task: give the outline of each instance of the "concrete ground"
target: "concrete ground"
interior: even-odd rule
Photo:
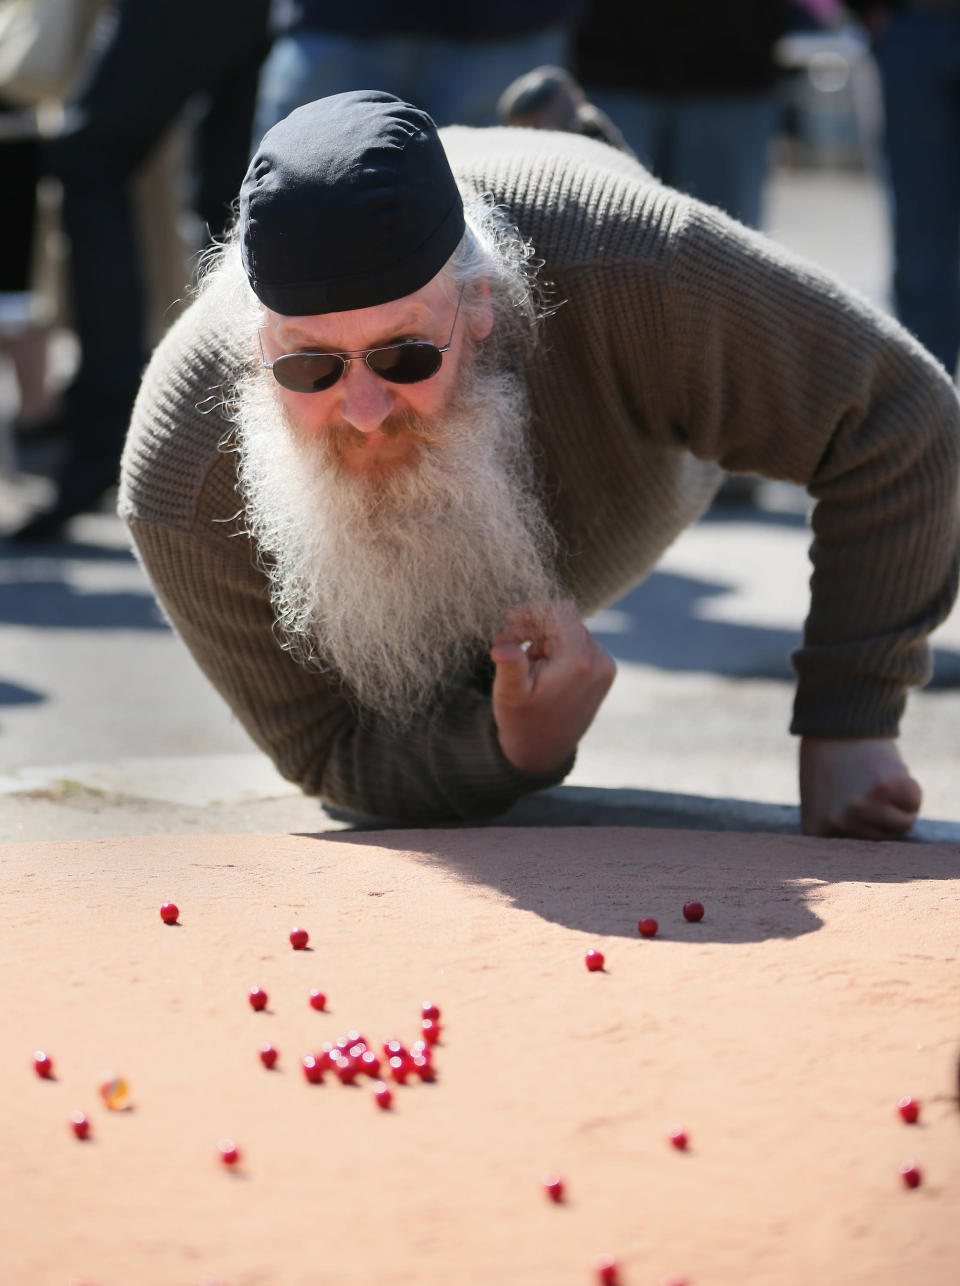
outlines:
[[[336,829],[347,824],[286,784],[255,749],[161,619],[115,515],[102,513],[76,519],[68,540],[42,550],[0,549],[0,842],[163,833],[261,833]],[[794,488],[763,484],[758,505],[721,505],[679,539],[647,582],[593,620],[593,628],[620,665],[615,687],[582,745],[575,769],[565,786],[524,801],[497,824],[649,825],[709,829],[797,831],[795,741],[787,735],[793,687],[787,653],[798,642],[806,605],[806,497]],[[827,268],[884,307],[889,256],[883,202],[875,179],[862,173],[779,168],[771,181],[767,230],[773,237]],[[937,674],[931,687],[913,696],[901,735],[907,761],[927,791],[923,818],[914,831],[919,840],[960,840],[960,811],[955,784],[960,766],[960,611],[935,636]],[[41,451],[14,453],[0,450],[0,529],[13,525],[29,502],[46,494]]]

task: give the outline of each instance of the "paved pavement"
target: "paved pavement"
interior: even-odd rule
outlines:
[[[285,783],[255,749],[163,622],[115,515],[103,513],[76,519],[67,542],[26,554],[0,544],[0,842],[165,832],[259,833],[336,828],[346,823]],[[520,803],[500,824],[645,825],[796,832],[795,741],[786,734],[793,688],[786,655],[799,639],[807,592],[805,496],[793,488],[764,483],[759,506],[719,507],[677,541],[650,579],[593,621],[593,627],[620,664],[616,685],[582,746],[575,770],[564,787]],[[822,264],[876,302],[884,304],[888,251],[883,205],[875,182],[863,174],[780,169],[771,185],[767,229],[776,239]],[[915,831],[920,840],[960,840],[960,806],[956,790],[960,753],[954,731],[960,724],[960,616],[957,611],[935,637],[938,667],[933,686],[913,697],[901,736],[907,759],[927,790],[925,816]],[[0,527],[12,525],[28,499],[42,496],[48,481],[21,458],[0,451]]]

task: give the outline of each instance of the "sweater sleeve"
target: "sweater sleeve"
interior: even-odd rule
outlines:
[[[945,618],[956,596],[958,565],[958,468],[960,464],[960,402],[944,370],[899,324],[824,273],[703,207],[693,206],[670,265],[664,289],[667,418],[694,454],[726,468],[802,484],[814,498],[811,597],[802,646],[791,658],[798,676],[792,732],[828,736],[896,736],[908,686],[925,683],[931,674],[927,635]]]
[[[269,755],[283,776],[329,803],[382,819],[403,823],[462,820],[500,813],[525,794],[561,781],[572,765],[572,759],[557,773],[537,777],[515,770],[500,750],[489,697],[480,686],[465,679],[452,689],[442,709],[430,721],[415,725],[399,736],[384,729],[373,715],[360,715],[332,676],[307,668],[282,649],[274,633],[266,579],[253,562],[247,537],[219,538],[130,516],[127,520],[139,559],[149,575],[163,610],[206,676],[222,695],[256,744]]]

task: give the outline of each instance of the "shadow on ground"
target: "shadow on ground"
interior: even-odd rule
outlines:
[[[562,785],[524,797],[505,813],[487,821],[453,824],[445,822],[432,827],[420,823],[408,829],[427,830],[556,827],[621,827],[694,830],[745,834],[762,833],[802,837],[799,812],[797,805],[629,788],[578,787]],[[960,843],[960,823],[920,818],[903,843]],[[322,810],[348,832],[397,830],[396,822],[360,815],[325,804]]]
[[[524,831],[504,820],[490,828],[403,831],[385,830],[374,839],[356,832],[321,833],[308,838],[377,847],[409,854],[464,881],[505,895],[515,907],[581,932],[636,941],[638,915],[652,915],[660,921],[658,935],[648,943],[654,949],[664,942],[739,944],[797,937],[823,927],[817,905],[831,884],[856,883],[868,891],[874,885],[960,879],[960,845],[920,846],[860,841],[812,839],[795,834],[746,833],[722,838],[714,832],[630,827],[606,814],[603,829],[572,825],[568,811],[560,834],[543,825]],[[687,924],[681,913],[682,904],[693,897],[703,901],[707,913],[699,923]]]
[[[116,567],[126,583],[137,562],[130,551],[110,544],[71,541],[63,539],[28,550],[0,541],[0,628],[4,625],[41,629],[114,629],[164,631],[169,629],[145,580],[142,589],[126,588],[87,590],[74,583],[76,569],[81,565],[97,564],[107,569],[98,573],[101,580],[109,580],[111,567]]]
[[[35,704],[41,703],[47,700],[46,696],[37,690],[25,687],[21,685],[0,680],[0,706],[11,706]]]
[[[616,630],[604,630],[602,620],[591,626],[597,638],[616,660],[676,672],[712,673],[731,678],[794,681],[795,675],[788,657],[801,643],[801,632],[732,622],[705,620],[698,608],[703,600],[730,592],[729,585],[668,572],[655,572],[612,606],[619,619]],[[947,649],[933,648],[934,676],[927,689],[949,689],[960,687],[960,654]]]

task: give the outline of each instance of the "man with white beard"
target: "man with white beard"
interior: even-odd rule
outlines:
[[[727,468],[793,480],[815,496],[811,611],[795,658],[802,814],[806,832],[892,839],[910,829],[921,800],[895,743],[907,688],[929,678],[928,634],[948,612],[956,591],[960,413],[946,374],[897,324],[822,274],[713,210],[658,184],[634,159],[591,139],[522,129],[437,129],[423,112],[380,91],[356,91],[307,104],[266,134],[243,182],[237,233],[208,271],[197,299],[160,345],[143,380],[124,457],[120,507],[162,606],[204,670],[282,773],[328,802],[394,822],[495,815],[525,793],[562,781],[616,671],[582,620],[644,577],[673,539],[706,509]]]

